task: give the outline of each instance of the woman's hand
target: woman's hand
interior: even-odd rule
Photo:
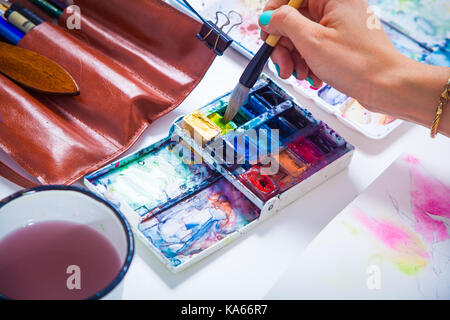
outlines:
[[[379,76],[384,77],[385,71],[391,69],[399,54],[377,20],[369,9],[367,2],[360,0],[304,0],[300,11],[286,5],[288,0],[269,0],[264,15],[268,15],[267,10],[275,10],[271,15],[269,24],[264,26],[260,23],[263,30],[263,40],[269,34],[282,35],[282,39],[272,55],[273,62],[278,65],[281,78],[289,78],[295,70],[298,79],[305,79],[309,77],[313,80],[316,87],[320,86],[322,80],[339,90],[362,100],[362,92],[368,92],[367,87],[374,77]],[[264,22],[264,18],[260,18],[260,22]]]
[[[340,91],[359,100],[368,109],[430,126],[435,114],[438,98],[450,74],[449,69],[421,64],[402,55],[394,46],[365,0],[304,0],[299,11],[286,5],[288,0],[269,0],[260,19],[263,41],[270,34],[283,36],[272,54],[272,60],[276,64],[281,78],[287,79],[293,74],[299,79],[311,78],[317,88],[324,81]],[[448,135],[450,131],[450,108],[446,109],[441,126],[442,131]]]

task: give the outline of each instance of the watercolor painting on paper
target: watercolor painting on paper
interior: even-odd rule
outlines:
[[[295,266],[295,272],[301,275],[296,279],[283,279],[285,293],[288,280],[291,284],[288,291],[297,289],[297,297],[307,298],[410,299],[450,299],[450,171],[445,160],[436,159],[426,161],[412,155],[403,155],[376,180],[371,186],[340,213],[319,235],[311,244],[300,259],[302,263]],[[281,287],[277,285],[269,298],[281,297]],[[435,168],[439,168],[439,175],[435,175]],[[297,288],[311,288],[305,292]]]
[[[190,5],[196,10],[205,18],[214,22],[216,19],[216,12],[221,11],[228,14],[232,10],[239,13],[242,17],[243,23],[240,25],[232,29],[229,34],[235,41],[236,48],[247,57],[252,57],[263,43],[260,37],[260,28],[258,24],[258,20],[268,0],[193,0],[189,0]],[[239,22],[240,19],[236,16],[230,15],[231,25],[234,23]],[[171,0],[179,3],[178,6],[184,7],[183,1],[177,0]],[[229,26],[225,27],[225,32],[228,30]]]
[[[450,2],[446,0],[369,0],[369,3],[375,13],[385,21],[394,25],[417,40],[429,47],[442,46],[450,36]]]

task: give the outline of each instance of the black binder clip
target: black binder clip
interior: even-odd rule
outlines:
[[[228,34],[233,28],[243,23],[242,17],[240,14],[234,11],[230,11],[228,15],[220,11],[216,12],[216,13],[216,20],[214,24],[212,21],[206,21],[203,25],[199,33],[197,36],[200,40],[205,42],[206,46],[212,50],[218,55],[223,55],[224,51],[230,46],[233,40]],[[231,24],[230,16],[233,14],[240,16],[240,21],[232,25],[226,33],[223,28]],[[226,22],[219,27],[218,25],[219,21],[219,15],[226,17]]]

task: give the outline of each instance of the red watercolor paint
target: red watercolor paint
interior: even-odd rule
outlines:
[[[119,273],[121,268],[121,260],[112,243],[102,234],[90,227],[76,223],[56,221],[37,223],[14,231],[0,240],[0,294],[9,298],[22,300],[29,299],[61,299],[65,300],[76,299],[85,299],[99,292],[110,284]],[[72,270],[69,274],[67,268],[74,265],[79,267],[81,289],[70,290],[67,285],[69,277],[74,274]]]
[[[270,198],[271,195],[276,191],[276,187],[271,178],[267,175],[261,174],[259,166],[254,166],[248,170],[240,175],[240,179],[247,185],[256,192],[257,195],[264,200]]]
[[[294,152],[298,155],[304,160],[310,163],[315,163],[321,160],[324,156],[320,149],[311,142],[304,137],[301,137],[296,140],[288,145],[288,148]]]

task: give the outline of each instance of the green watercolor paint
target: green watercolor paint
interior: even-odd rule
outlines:
[[[345,221],[340,222],[342,223],[342,224],[347,230],[348,231],[353,235],[358,235],[360,232],[357,228]]]
[[[400,272],[401,272],[406,275],[412,276],[416,275],[422,271],[426,266],[426,264],[425,259],[423,264],[412,264],[401,261],[395,263]]]
[[[237,127],[237,125],[231,121],[227,123],[226,124],[223,120],[223,117],[218,113],[217,112],[208,116],[209,119],[221,128],[222,132],[222,134],[225,134],[231,131],[234,131]]]

